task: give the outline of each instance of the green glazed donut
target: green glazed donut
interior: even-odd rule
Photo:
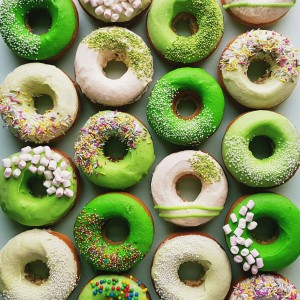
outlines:
[[[224,98],[222,90],[214,78],[202,69],[198,68],[181,68],[170,72],[163,76],[156,84],[151,94],[147,109],[147,117],[150,124],[154,131],[162,138],[172,143],[180,145],[197,145],[212,135],[217,129],[221,123],[224,111]],[[186,99],[194,101],[197,107],[193,115],[185,118],[181,117],[177,109],[179,102]]]
[[[41,146],[33,148],[28,146],[21,149],[21,152],[14,154],[9,157],[2,160],[3,165],[0,169],[0,205],[3,211],[12,219],[26,226],[40,226],[49,225],[57,222],[67,214],[77,201],[79,194],[78,172],[74,164],[66,154],[56,149],[51,149],[47,146]]]
[[[299,236],[300,228],[300,211],[290,200],[285,197],[278,194],[270,193],[259,193],[240,198],[234,203],[227,216],[225,221],[227,228],[223,228],[226,234],[226,241],[233,254],[235,255],[234,260],[243,265],[244,271],[251,270],[254,275],[258,271],[274,271],[279,270],[287,266],[297,259],[300,254],[300,240]],[[268,241],[259,241],[255,239],[255,235],[251,233],[251,229],[260,226],[260,218],[266,218],[275,222],[279,228],[277,234]],[[236,231],[239,227],[243,227],[243,220],[247,220],[246,225],[241,234]],[[238,235],[242,239],[237,239]]]
[[[149,39],[156,50],[169,61],[181,63],[194,63],[204,59],[210,55],[217,47],[222,37],[224,30],[223,16],[218,1],[212,0],[153,0],[148,16],[147,23],[147,28]],[[176,34],[175,25],[179,19],[188,19],[190,23],[191,36],[180,36]]]
[[[300,143],[299,136],[295,127],[287,118],[275,112],[263,110],[248,112],[240,116],[231,123],[225,134],[222,145],[222,155],[226,167],[233,177],[238,181],[248,186],[255,187],[272,187],[280,185],[284,183],[292,177],[298,168],[300,160]],[[256,158],[250,150],[249,147],[250,142],[256,137],[262,137],[270,138],[274,146],[273,153],[269,157],[261,159]]]
[[[75,39],[78,29],[78,17],[76,7],[71,0],[3,0],[0,9],[0,32],[4,40],[12,51],[19,56],[31,60],[44,60],[56,57],[71,46]],[[49,31],[41,35],[33,34],[26,26],[28,14],[42,9],[48,11],[52,19],[52,23]]]
[[[117,189],[124,189],[138,182],[145,176],[152,165],[155,159],[153,143],[150,134],[144,125],[134,117],[127,113],[112,111],[101,111],[90,118],[81,130],[78,138],[75,144],[75,161],[79,168],[86,175],[89,180],[97,185],[108,188]],[[117,138],[127,146],[127,154],[120,160],[114,161],[105,155],[104,146],[112,137]]]
[[[95,198],[86,205],[76,219],[74,227],[74,233],[75,241],[81,254],[98,270],[112,271],[119,272],[127,270],[133,267],[142,260],[151,247],[154,236],[154,228],[151,214],[145,205],[138,199],[132,195],[125,193],[106,193]],[[129,229],[129,235],[123,242],[112,242],[105,234],[105,222],[112,218],[118,218],[126,221]]]

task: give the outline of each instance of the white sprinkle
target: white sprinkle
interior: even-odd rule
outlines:
[[[21,151],[22,154],[27,154],[31,152],[32,150],[33,149],[29,146],[22,148]]]
[[[249,253],[249,249],[245,248],[241,250],[241,255],[243,256],[247,256]]]
[[[70,198],[71,197],[73,197],[74,193],[73,191],[67,188],[64,190],[64,195],[65,195]]]
[[[234,234],[238,237],[240,237],[243,233],[243,229],[242,229],[238,227],[237,227],[234,232]]]
[[[18,178],[21,174],[21,170],[19,169],[15,169],[12,174],[14,178]]]
[[[32,165],[29,166],[29,171],[34,174],[36,173],[38,169],[37,168],[36,166]]]
[[[263,259],[264,258],[257,258],[256,260],[256,264],[259,269],[263,267],[264,266]]]
[[[245,240],[245,246],[248,247],[252,245],[253,244],[253,240],[249,238]]]
[[[237,245],[236,236],[231,236],[230,239],[230,245],[232,246],[236,246]]]
[[[12,173],[12,169],[10,168],[5,168],[4,173],[4,177],[7,178],[11,177]]]
[[[66,188],[71,186],[71,181],[69,180],[67,180],[63,182],[63,186]]]
[[[239,245],[244,245],[245,243],[245,239],[242,237],[237,237],[236,240]]]
[[[49,163],[48,169],[52,171],[54,171],[55,170],[57,166],[57,162],[55,160],[51,160]]]
[[[34,147],[33,152],[36,154],[40,154],[44,152],[44,150],[43,146],[39,146],[35,148]]]
[[[46,157],[43,157],[42,159],[41,157],[40,164],[46,167],[49,165],[49,161]]]
[[[6,159],[2,159],[2,161],[4,168],[10,168],[12,164],[11,163],[11,159],[7,158]]]
[[[26,162],[23,160],[21,160],[18,165],[19,169],[24,169],[26,166]]]
[[[237,263],[241,263],[243,260],[242,256],[238,255],[234,256],[234,261]]]
[[[246,271],[250,270],[250,266],[246,261],[243,265],[243,270]]]
[[[55,193],[56,192],[56,188],[52,186],[46,190],[48,195],[51,195]]]
[[[232,254],[238,254],[239,250],[238,246],[232,246],[230,250]]]
[[[243,218],[242,217],[239,221],[238,227],[242,228],[240,229],[245,229],[246,227],[246,220]]]
[[[251,222],[253,220],[254,216],[255,215],[251,212],[248,212],[246,216],[246,220],[247,222]]]
[[[252,274],[255,275],[258,273],[258,267],[255,265],[253,265],[251,269]]]
[[[233,223],[236,223],[237,222],[237,218],[235,213],[231,213],[230,218]]]
[[[41,165],[38,167],[38,173],[39,175],[44,174],[45,170],[45,166]]]
[[[247,227],[249,230],[254,230],[257,226],[258,225],[257,222],[253,221],[249,223]]]
[[[12,159],[12,161],[14,165],[18,165],[18,164],[20,160],[18,156],[13,156]]]
[[[251,210],[252,210],[255,205],[255,202],[253,200],[249,200],[249,202],[247,204],[248,209]]]
[[[48,180],[53,179],[54,178],[53,174],[50,170],[46,170],[44,173],[45,178]]]
[[[34,154],[31,160],[31,163],[35,164],[39,163],[40,159],[40,155],[38,154],[35,155]]]
[[[229,224],[225,224],[227,225],[223,226],[223,229],[226,235],[227,235],[232,232],[231,228],[230,228]]]
[[[247,256],[246,257],[247,262],[251,265],[255,263],[255,258],[250,254]]]
[[[254,249],[250,251],[251,255],[255,258],[259,256],[259,252],[255,249]]]
[[[242,206],[240,210],[239,209],[239,214],[243,216],[245,216],[247,212],[247,210],[248,210],[246,206]]]
[[[58,197],[62,197],[64,193],[64,191],[62,187],[59,187],[56,191],[56,196]]]
[[[43,184],[44,187],[49,188],[51,187],[52,183],[52,181],[50,180],[45,180]]]

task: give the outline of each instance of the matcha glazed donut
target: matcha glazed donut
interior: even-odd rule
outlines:
[[[148,16],[147,23],[147,28],[148,36],[153,46],[163,57],[172,62],[183,63],[195,63],[204,59],[210,55],[217,47],[223,35],[224,29],[223,17],[221,9],[217,1],[213,0],[153,0]],[[188,37],[176,35],[175,24],[181,19],[188,19],[190,23],[190,30],[192,35]]]
[[[26,59],[33,60],[39,60],[54,59],[61,55],[66,50],[71,47],[77,34],[78,28],[78,16],[76,7],[71,0],[3,0],[0,9],[0,33],[10,49],[17,55]],[[33,34],[30,30],[27,20],[29,13],[38,13],[39,10],[47,11],[51,15],[52,23],[49,31],[41,35]]]
[[[147,116],[149,123],[155,132],[162,138],[172,143],[180,145],[197,145],[212,135],[217,129],[222,121],[224,110],[224,98],[223,93],[220,87],[213,77],[200,68],[179,68],[168,73],[159,80],[152,91],[147,109]],[[185,118],[181,116],[177,109],[179,102],[192,99],[197,107],[193,115]]]

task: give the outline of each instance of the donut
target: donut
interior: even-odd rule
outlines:
[[[21,149],[21,152],[14,154],[9,157],[2,160],[3,165],[0,169],[0,205],[3,211],[12,219],[26,226],[40,226],[49,225],[57,222],[64,217],[77,202],[80,190],[79,183],[79,174],[72,160],[64,153],[56,149],[51,149],[47,146],[41,146],[34,148],[28,146]]]
[[[96,19],[106,23],[110,23],[127,24],[132,22],[136,20],[138,16],[140,16],[147,11],[151,3],[151,0],[107,0],[103,1],[91,0],[78,0],[84,10],[91,16]]]
[[[76,80],[82,91],[92,102],[108,106],[122,106],[137,101],[146,91],[152,79],[153,73],[153,59],[150,50],[141,38],[130,30],[119,27],[104,27],[94,31],[82,40],[77,49],[75,60],[75,70]],[[118,79],[107,78],[104,69],[111,60],[122,61],[128,68],[124,75]]]
[[[300,149],[299,136],[295,127],[287,118],[275,112],[262,110],[245,113],[239,116],[229,125],[223,139],[222,146],[222,154],[225,166],[231,175],[239,182],[252,187],[263,187],[268,188],[282,185],[294,175],[298,168],[300,160]],[[249,148],[252,141],[257,137],[261,137],[270,140],[272,148],[272,152],[269,157],[261,159],[255,157]]]
[[[153,143],[150,134],[144,125],[133,116],[126,113],[113,111],[101,111],[90,118],[83,127],[75,144],[75,161],[80,170],[84,173],[89,180],[95,184],[104,187],[114,189],[124,189],[137,183],[145,176],[151,167],[155,159]],[[105,145],[110,139],[116,137],[127,147],[127,152],[122,160],[113,160],[105,154]]]
[[[79,110],[79,103],[77,91],[72,81],[64,72],[54,66],[40,63],[30,63],[18,67],[6,77],[0,91],[0,113],[4,121],[13,134],[22,140],[37,143],[49,143],[63,136],[72,126],[77,118]],[[42,95],[46,95],[50,96],[53,102],[53,107],[42,114],[38,113],[35,106],[35,99]]]
[[[147,108],[147,117],[150,125],[159,136],[171,143],[179,145],[191,146],[198,145],[213,134],[217,129],[222,121],[224,110],[224,97],[220,87],[213,77],[200,68],[190,68],[186,67],[174,70],[166,74],[158,81],[152,91]],[[178,106],[181,101],[194,101],[196,108],[195,112],[191,116],[185,117],[181,116],[178,110]]]
[[[251,26],[260,27],[272,24],[279,20],[281,18],[288,12],[291,7],[295,5],[296,0],[238,0],[220,0],[223,7],[229,14],[231,16],[239,23]]]
[[[4,246],[0,252],[0,291],[4,300],[30,300],[34,299],[55,300],[66,300],[75,288],[80,278],[80,266],[79,259],[74,246],[67,236],[58,232],[47,230],[33,229],[21,233],[14,237]],[[42,263],[47,267],[48,273],[45,279],[37,271],[37,275],[30,267],[30,264],[35,262]]]
[[[300,211],[290,200],[283,196],[273,193],[259,193],[256,194],[244,196],[235,201],[228,213],[225,220],[224,230],[227,244],[234,257],[235,262],[241,264],[244,271],[248,271],[255,275],[260,271],[275,271],[284,268],[297,259],[300,254],[300,241],[299,237],[300,223]],[[268,223],[274,230],[272,237],[261,238],[253,231],[256,227],[260,228],[267,226],[262,219],[271,220],[275,225]]]
[[[208,57],[217,47],[223,35],[224,29],[223,17],[221,9],[217,1],[211,0],[154,0],[149,11],[147,21],[147,31],[150,42],[156,51],[165,59],[170,62],[182,64],[189,64],[198,62]],[[181,19],[188,20],[190,25],[191,36],[181,36],[176,33],[176,24]]]
[[[159,216],[170,222],[180,226],[197,226],[205,223],[209,221],[214,217],[219,215],[223,208],[227,197],[228,189],[227,179],[219,163],[212,157],[208,154],[200,151],[187,150],[171,154],[163,159],[156,168],[153,175],[151,185],[151,189],[153,200],[155,204],[154,208],[159,210]],[[201,182],[202,187],[200,193],[193,202],[187,202],[178,195],[176,188],[176,184],[183,176],[192,175],[197,177]]]
[[[139,199],[132,195],[127,193],[106,193],[95,198],[86,205],[77,217],[74,226],[74,233],[75,241],[80,252],[95,269],[100,270],[118,272],[125,271],[133,267],[144,258],[151,247],[154,236],[154,229],[152,217],[150,212],[144,204]],[[123,241],[112,241],[106,236],[105,223],[112,218],[118,218],[126,221],[128,224],[129,233],[127,238]]]
[[[298,81],[298,68],[297,51],[289,39],[280,34],[273,31],[263,30],[252,30],[239,36],[229,43],[221,56],[219,64],[219,80],[221,84],[234,100],[246,107],[257,109],[267,109],[278,105],[287,99],[293,91]],[[269,67],[265,74],[257,80],[253,82],[248,78],[247,72],[250,65],[253,61],[263,61],[267,63]]]
[[[79,295],[78,300],[90,300],[93,296],[98,296],[97,299],[104,300],[108,297],[110,299],[116,299],[125,300],[129,299],[136,300],[151,300],[151,298],[147,288],[141,281],[137,279],[132,276],[122,275],[112,275],[101,275],[94,278],[86,285]]]
[[[257,297],[263,299],[267,298],[268,299],[300,299],[300,294],[295,285],[286,278],[279,274],[274,273],[270,274],[266,273],[267,274],[261,274],[249,277],[250,278],[241,279],[234,287],[227,300],[252,299],[257,299]]]
[[[0,32],[6,44],[16,55],[29,60],[41,60],[56,59],[65,53],[72,45],[75,40],[78,30],[79,22],[76,8],[72,0],[42,0],[38,1],[34,0],[3,0],[0,9]],[[32,33],[28,19],[29,14],[38,14],[40,11],[46,11],[51,17],[51,27],[47,32],[40,35]]]
[[[163,241],[156,251],[154,255],[151,271],[151,275],[156,290],[162,300],[184,300],[199,299],[203,300],[220,299],[224,299],[230,287],[231,281],[231,271],[230,264],[225,252],[217,242],[209,236],[203,234],[199,232],[190,233],[172,234]],[[192,262],[197,263],[203,267],[205,271],[205,275],[198,280],[191,280],[184,282],[179,278],[178,271],[180,266],[187,262]],[[222,272],[219,271],[222,267]]]

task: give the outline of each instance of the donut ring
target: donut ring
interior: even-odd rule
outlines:
[[[124,189],[140,181],[147,173],[151,167],[155,158],[153,144],[150,134],[144,125],[134,117],[126,113],[109,111],[101,111],[90,118],[81,130],[80,134],[75,144],[75,161],[78,166],[90,181],[100,186],[115,189]],[[127,154],[120,160],[114,161],[105,155],[104,148],[106,142],[112,137],[116,137],[127,146],[128,150]]]
[[[160,212],[159,216],[170,222],[180,226],[197,226],[207,222],[220,213],[223,207],[227,197],[228,188],[226,176],[217,161],[207,154],[200,151],[187,150],[172,154],[163,159],[156,168],[152,178],[151,187],[152,194],[156,209]],[[176,187],[176,182],[185,175],[194,175],[201,181],[202,185],[201,192],[193,202],[184,202],[182,198],[177,194]]]
[[[122,106],[137,101],[146,91],[152,79],[153,73],[153,60],[150,50],[141,38],[130,30],[119,27],[105,27],[94,31],[80,42],[76,55],[75,62],[75,68],[76,80],[83,93],[93,102],[109,106]],[[122,61],[128,68],[125,74],[119,79],[111,79],[105,76],[104,68],[110,60]]]
[[[226,236],[226,240],[227,244],[234,256],[234,261],[243,265],[243,271],[251,271],[254,275],[259,271],[275,271],[284,268],[297,259],[300,254],[300,241],[299,237],[300,223],[300,212],[293,202],[283,196],[272,193],[259,193],[238,198],[226,216],[224,229]],[[251,232],[259,223],[259,218],[267,218],[273,220],[278,225],[278,231],[272,239],[265,241],[258,241]]]
[[[147,108],[147,117],[150,125],[157,134],[164,139],[172,143],[180,145],[198,145],[213,134],[217,129],[221,123],[224,111],[224,97],[220,87],[213,77],[200,68],[181,68],[170,72],[163,76],[157,83],[152,91]],[[176,107],[177,102],[186,99],[192,99],[199,106],[193,115],[185,118],[181,117]]]
[[[18,67],[6,77],[0,92],[0,113],[4,121],[13,133],[22,140],[37,143],[49,143],[62,136],[71,128],[77,119],[79,108],[79,103],[77,91],[71,79],[63,72],[54,66],[40,63],[30,63]],[[41,115],[36,111],[34,99],[40,95],[47,95],[51,97],[53,101],[53,107]]]
[[[205,300],[216,299],[224,299],[230,287],[231,281],[231,271],[230,264],[225,252],[216,241],[209,236],[203,235],[198,232],[190,233],[172,234],[159,246],[154,255],[151,271],[151,275],[155,288],[161,299],[187,300],[194,299],[201,299]],[[179,266],[187,262],[196,262],[203,266],[206,271],[205,276],[197,281],[193,281],[191,286],[187,283],[182,282],[179,277],[178,272]],[[222,272],[219,271],[221,265],[222,267]]]
[[[151,247],[154,236],[154,228],[151,214],[145,205],[137,198],[132,195],[125,193],[107,193],[97,197],[88,203],[77,217],[74,226],[74,233],[75,241],[81,254],[98,270],[113,271],[118,272],[125,271],[133,267],[142,260]],[[104,226],[106,221],[111,218],[119,218],[128,221],[129,235],[123,242],[113,242],[106,236]]]
[[[228,127],[222,142],[222,154],[225,166],[233,177],[238,181],[248,186],[255,187],[273,187],[283,184],[291,178],[298,168],[300,160],[300,149],[299,136],[295,127],[287,118],[277,113],[270,111],[262,110],[260,111],[255,111],[243,114],[233,121]],[[253,138],[259,136],[265,136],[271,140],[274,146],[273,152],[271,156],[263,159],[257,159],[249,149],[249,145]]]
[[[149,11],[147,21],[147,28],[148,36],[154,48],[165,58],[169,61],[179,63],[196,63],[208,57],[217,47],[223,35],[224,29],[223,17],[221,9],[217,2],[212,0],[171,0],[167,1],[163,0],[157,0],[152,3]],[[190,30],[192,35],[188,37],[177,35],[175,28],[176,23],[178,19],[188,19],[190,22]]]
[[[71,0],[57,0],[43,1],[28,0],[25,2],[21,0],[3,0],[0,10],[0,32],[4,40],[10,49],[17,55],[26,59],[33,60],[44,60],[57,58],[67,50],[74,43],[78,30],[78,16],[76,7]],[[40,9],[46,10],[51,15],[52,19],[51,29],[42,35],[32,34],[26,20],[28,13]]]
[[[19,234],[10,240],[2,249],[0,253],[0,290],[3,296],[4,300],[30,300],[34,299],[57,300],[66,300],[72,292],[76,286],[80,276],[80,267],[79,258],[73,245],[69,239],[64,235],[55,231],[32,229]],[[49,277],[46,279],[36,279],[26,272],[26,265],[36,261],[40,261],[44,262],[49,270]]]
[[[298,80],[297,59],[297,53],[290,40],[280,34],[273,31],[263,30],[253,30],[239,36],[226,47],[220,59],[220,64],[219,80],[231,96],[242,105],[250,108],[259,109],[267,109],[278,105],[288,98],[296,86]],[[248,78],[247,73],[248,68],[251,62],[257,60],[262,60],[266,62],[270,65],[269,69],[266,75],[253,82]]]

